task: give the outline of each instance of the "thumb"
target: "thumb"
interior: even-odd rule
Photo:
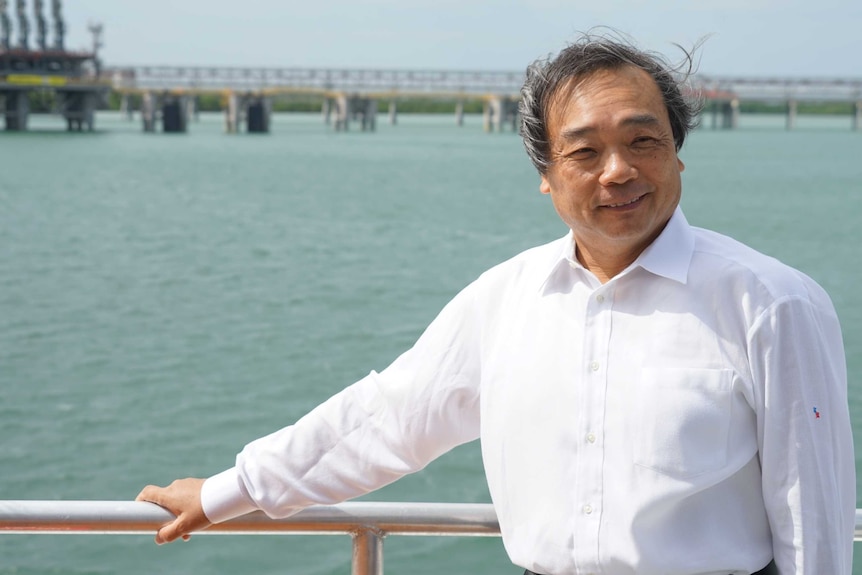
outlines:
[[[155,543],[161,545],[172,542],[184,534],[181,524],[182,515],[160,528],[155,535]]]

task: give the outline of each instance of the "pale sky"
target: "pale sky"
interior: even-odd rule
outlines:
[[[642,47],[662,52],[675,61],[679,53],[673,43],[689,47],[701,37],[710,35],[701,52],[700,73],[717,75],[862,77],[862,0],[593,0],[589,2],[564,0],[243,0],[227,2],[222,0],[63,0],[63,11],[67,25],[67,49],[89,47],[88,21],[100,21],[104,26],[103,60],[107,66],[130,64],[173,65],[468,70],[523,70],[532,60],[559,51],[578,31],[605,24],[631,36]],[[14,4],[10,2],[10,15],[14,23]]]

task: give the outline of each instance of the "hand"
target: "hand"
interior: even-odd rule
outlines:
[[[188,541],[191,532],[205,529],[211,525],[203,510],[201,502],[201,489],[205,479],[188,478],[174,481],[167,487],[148,485],[136,496],[136,501],[144,501],[154,503],[173,513],[177,518],[162,527],[156,532],[155,541],[159,545],[171,542],[179,538]]]

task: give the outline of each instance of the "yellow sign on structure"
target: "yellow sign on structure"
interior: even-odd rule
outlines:
[[[67,82],[67,78],[58,76],[46,76],[23,74],[16,74],[6,76],[6,82],[17,85],[32,86],[40,86],[44,85],[49,86],[64,86]]]

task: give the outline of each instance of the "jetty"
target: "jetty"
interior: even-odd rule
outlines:
[[[375,131],[379,109],[386,108],[389,124],[397,124],[398,102],[417,98],[452,102],[457,125],[463,125],[465,102],[480,102],[483,110],[483,127],[488,132],[517,131],[517,106],[524,77],[523,71],[475,71],[279,68],[169,66],[118,66],[104,69],[103,78],[111,84],[113,92],[120,95],[122,112],[129,116],[139,109],[144,131],[156,131],[160,125],[164,132],[186,131],[189,119],[196,115],[198,97],[207,94],[220,95],[223,105],[226,132],[268,132],[273,99],[280,97],[308,97],[319,101],[323,121],[337,131],[349,131],[351,124],[363,131]]]
[[[64,47],[65,25],[62,15],[60,0],[52,0],[52,19],[53,41],[49,43],[47,21],[42,0],[34,0],[32,13],[35,26],[35,46],[30,45],[31,24],[25,0],[16,0],[17,42],[12,42],[12,24],[7,12],[8,0],[0,0],[0,106],[7,131],[26,131],[30,112],[30,95],[34,92],[52,92],[55,111],[64,117],[69,131],[93,130],[95,112],[110,89],[110,85],[100,79],[100,63],[96,52],[101,44],[102,27],[98,24],[91,25],[90,30],[93,35],[93,48],[92,52],[68,51]]]
[[[398,101],[420,98],[454,102],[456,124],[463,125],[464,102],[477,101],[482,103],[484,130],[490,132],[517,131],[520,90],[524,80],[524,71],[340,69],[169,66],[109,67],[105,72],[114,92],[121,95],[121,109],[127,114],[133,114],[132,96],[143,102],[141,109],[145,131],[154,131],[158,116],[169,118],[178,105],[183,115],[181,132],[185,130],[186,120],[196,109],[196,99],[204,94],[221,93],[225,102],[226,132],[238,132],[245,121],[249,132],[268,131],[273,97],[300,95],[320,98],[323,120],[337,131],[347,131],[353,122],[363,131],[374,131],[379,108],[386,107],[390,124],[397,124]],[[843,103],[849,111],[850,129],[862,131],[862,78],[754,77],[695,75],[689,81],[689,97],[703,99],[703,125],[718,129],[734,129],[738,127],[741,106],[746,103],[759,103],[784,107],[787,129],[795,128],[800,104]],[[174,131],[166,121],[164,131]]]
[[[52,43],[48,41],[49,22],[44,15],[44,0],[32,0],[32,20],[25,0],[15,0],[16,26],[8,15],[9,0],[0,0],[0,109],[8,131],[26,131],[33,92],[49,92],[55,111],[66,119],[68,131],[93,130],[95,110],[105,107],[109,91],[119,98],[121,111],[130,118],[138,111],[144,132],[187,132],[203,95],[219,96],[227,133],[269,133],[274,99],[304,97],[319,105],[323,121],[335,131],[348,131],[353,125],[362,131],[375,131],[381,108],[385,109],[390,124],[397,124],[399,104],[412,99],[441,101],[452,107],[457,125],[463,125],[465,104],[482,111],[485,132],[518,131],[518,105],[525,71],[299,68],[191,66],[104,66],[98,55],[102,33],[101,23],[88,26],[93,38],[91,51],[67,51],[64,46],[65,27],[60,0],[51,0]],[[689,79],[689,96],[704,100],[702,125],[718,129],[737,129],[742,106],[753,102],[784,110],[787,130],[795,128],[801,105],[835,103],[843,115],[847,110],[851,129],[862,132],[862,78],[766,77],[711,76],[698,74]],[[35,47],[30,46],[30,30],[35,27]],[[13,27],[18,36],[13,44]]]

